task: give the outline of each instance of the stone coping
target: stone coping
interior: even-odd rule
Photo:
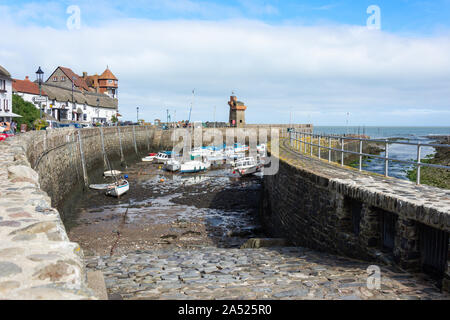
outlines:
[[[292,167],[292,170],[296,170],[316,184],[352,198],[387,211],[396,213],[404,217],[444,231],[450,232],[450,190],[424,185],[417,185],[413,182],[394,178],[386,177],[368,172],[360,172],[356,169],[348,167],[342,167],[338,164],[308,156],[289,147],[287,139],[282,139],[280,145],[279,159]]]
[[[39,176],[31,167],[27,157],[27,150],[32,142],[33,131],[8,139],[0,144],[3,148],[0,158],[0,299],[27,300],[43,299],[47,300],[86,299],[97,299],[94,293],[88,288],[84,264],[83,253],[78,244],[70,242],[58,211],[51,207],[51,200],[45,191],[40,189]]]

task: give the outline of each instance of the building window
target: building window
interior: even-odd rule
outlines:
[[[108,83],[113,83],[113,80],[108,80]]]
[[[6,90],[6,81],[4,80],[0,80],[0,90]]]
[[[0,111],[2,111],[2,106],[1,102],[2,102],[0,98]]]
[[[86,104],[83,105],[83,110],[86,110]]]
[[[58,77],[56,75],[54,78],[53,76],[53,81],[56,82],[58,81]]]
[[[87,114],[83,114],[83,121],[87,121]]]

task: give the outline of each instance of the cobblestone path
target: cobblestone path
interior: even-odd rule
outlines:
[[[88,268],[100,270],[104,273],[109,294],[119,294],[125,299],[337,299],[348,300],[391,299],[449,299],[448,295],[441,294],[438,289],[432,286],[432,282],[423,274],[410,275],[391,268],[381,266],[381,287],[375,291],[367,288],[368,267],[370,263],[352,260],[302,248],[240,249],[224,249],[209,247],[184,249],[171,248],[157,250],[139,251],[116,256],[91,257],[87,262]]]

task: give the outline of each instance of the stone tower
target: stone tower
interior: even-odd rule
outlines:
[[[229,101],[228,103],[230,107],[229,123],[231,127],[244,127],[245,125],[245,111],[247,107],[245,106],[243,102],[237,100],[236,96],[231,96]]]

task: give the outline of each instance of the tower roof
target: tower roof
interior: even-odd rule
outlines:
[[[118,80],[114,75],[109,69],[108,67],[99,77],[100,80]]]

